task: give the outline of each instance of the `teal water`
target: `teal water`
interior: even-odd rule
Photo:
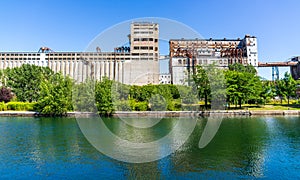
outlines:
[[[81,132],[75,119],[69,118],[8,118],[0,117],[0,179],[192,179],[207,178],[212,179],[219,178],[223,179],[242,178],[251,179],[255,178],[276,179],[300,179],[300,117],[268,117],[246,118],[228,118],[223,120],[219,130],[213,140],[203,149],[198,149],[198,142],[208,119],[198,119],[196,128],[186,143],[174,153],[160,160],[148,163],[136,164],[120,162],[102,154],[89,144]],[[153,141],[167,134],[175,126],[177,119],[164,119],[152,128],[144,129],[133,128],[116,119],[105,119],[105,123],[112,132],[125,139],[136,141]]]

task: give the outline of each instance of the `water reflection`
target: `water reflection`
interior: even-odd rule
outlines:
[[[186,142],[174,153],[160,160],[148,163],[136,164],[120,162],[110,158],[100,153],[88,143],[81,133],[75,120],[70,118],[0,118],[0,178],[78,178],[84,178],[143,179],[198,178],[259,178],[263,177],[272,178],[299,178],[300,156],[300,119],[296,117],[258,117],[256,118],[230,118],[224,119],[216,135],[206,147],[201,149],[198,148],[199,140],[207,123],[207,119],[198,119],[195,130]],[[150,128],[135,128],[117,119],[109,118],[104,120],[105,124],[111,132],[125,139],[135,142],[151,142],[167,135],[178,123],[178,119],[164,119]],[[179,143],[181,132],[186,129],[183,125],[177,132],[170,137],[171,142]],[[160,146],[157,153],[163,153],[167,150],[165,146]]]

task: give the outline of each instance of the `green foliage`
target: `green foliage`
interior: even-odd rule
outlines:
[[[167,107],[167,103],[165,99],[162,95],[159,94],[155,94],[150,98],[149,103],[149,107],[151,111],[166,111]]]
[[[12,110],[15,111],[34,111],[35,109],[35,107],[36,103],[22,102],[10,102],[6,103],[2,102],[0,104],[0,111]]]
[[[252,68],[248,67],[248,69],[240,65],[236,65],[229,68],[232,69],[225,72],[226,83],[227,99],[229,103],[239,104],[240,108],[241,108],[242,103],[245,102],[244,103],[250,100],[255,101],[259,100],[262,89],[262,85],[260,80],[258,76],[253,72]]]
[[[95,98],[96,104],[98,111],[99,114],[102,115],[108,116],[112,114],[115,111],[113,103],[112,93],[112,89],[113,81],[110,80],[106,78],[105,78],[100,82],[96,82],[95,87]]]
[[[12,69],[8,69],[0,71],[0,80],[4,86],[10,87],[12,91],[18,98],[14,100],[25,102],[10,102],[8,103],[0,102],[0,110],[36,110],[42,114],[53,115],[65,115],[67,111],[73,110],[78,111],[97,112],[101,115],[109,116],[117,110],[120,111],[162,111],[167,110],[171,111],[186,110],[188,111],[201,109],[199,102],[204,100],[205,108],[224,109],[224,99],[227,98],[227,102],[241,106],[244,103],[259,103],[263,104],[273,99],[275,95],[279,95],[282,99],[287,98],[289,104],[291,99],[296,96],[295,92],[297,82],[293,80],[289,74],[285,74],[285,77],[274,84],[268,81],[260,80],[256,73],[256,69],[252,65],[245,66],[238,64],[229,65],[229,70],[221,70],[212,65],[205,67],[197,66],[196,73],[193,77],[194,81],[193,86],[170,85],[163,84],[157,85],[132,86],[119,83],[105,78],[101,81],[95,81],[89,79],[82,83],[76,84],[68,77],[64,77],[59,73],[54,73],[48,68],[25,64],[20,67]],[[8,97],[6,92],[4,97]]]
[[[205,108],[207,109],[208,107],[208,103],[213,104],[212,108],[213,107],[217,109],[219,109],[223,107],[223,102],[225,102],[226,96],[225,78],[224,77],[223,71],[217,68],[215,64],[211,64],[206,67],[198,66],[196,68],[196,73],[193,77],[194,81],[194,86],[197,90],[198,92],[198,96],[200,99],[204,99]]]
[[[264,104],[270,101],[275,97],[276,93],[276,91],[275,86],[273,82],[269,81],[262,80],[261,82],[262,86],[262,90],[260,94],[261,99],[260,104]]]
[[[243,73],[247,73],[254,74],[254,76],[257,72],[255,68],[253,68],[255,67],[251,65],[247,65],[245,66],[239,63],[236,63],[229,65],[229,67],[228,67],[230,71],[234,71]]]
[[[209,106],[208,105],[208,102],[211,96],[211,92],[210,81],[208,75],[208,74],[205,69],[201,66],[197,66],[196,69],[196,75],[195,73],[193,77],[195,84],[195,85],[198,91],[198,94],[199,98],[204,98],[205,103],[205,107]]]
[[[115,104],[115,110],[120,111],[131,111],[130,101],[126,100],[122,100],[124,101],[117,101]]]
[[[9,102],[5,105],[7,106],[7,110],[23,111],[34,111],[35,109],[35,107],[36,103],[24,102]]]
[[[4,102],[0,102],[0,111],[6,111],[7,110],[7,106]]]
[[[75,111],[86,112],[96,112],[97,110],[95,107],[96,104],[95,99],[95,81],[88,79],[86,81],[82,83],[76,84],[73,86],[72,97],[73,95],[72,101],[73,99],[73,106]]]
[[[72,110],[72,84],[72,80],[68,77],[64,77],[59,73],[57,73],[53,75],[48,79],[43,79],[40,86],[41,89],[40,96],[36,105],[37,111],[43,114],[55,116],[61,115],[65,115],[68,111]]]
[[[0,74],[2,77],[2,83],[4,80],[4,84],[8,87],[10,87],[17,97],[18,101],[27,102],[33,102],[38,100],[40,95],[41,88],[40,84],[44,79],[48,79],[53,73],[54,72],[47,67],[42,67],[34,65],[24,64],[22,66],[14,68],[13,69],[7,68],[4,72]]]
[[[291,97],[295,97],[296,95],[296,82],[289,73],[286,72],[284,75],[284,78],[276,82],[277,84],[277,95],[279,95],[281,99],[281,103],[283,98],[287,98],[288,100],[288,105]]]
[[[148,109],[148,103],[144,101],[145,102],[138,102],[134,100],[130,100],[130,106],[133,111],[147,111]]]
[[[186,104],[194,104],[198,102],[197,93],[196,94],[193,88],[194,87],[186,86],[177,86],[178,90],[180,94],[181,103]]]
[[[170,111],[181,111],[182,109],[182,103],[180,102],[177,101],[179,100],[174,100],[169,102],[168,102],[167,106],[167,110]]]

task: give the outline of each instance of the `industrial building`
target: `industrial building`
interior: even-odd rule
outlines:
[[[43,47],[37,52],[0,52],[0,69],[19,67],[23,64],[32,64],[40,66],[48,67],[55,72],[61,72],[64,76],[68,75],[77,82],[82,82],[88,78],[100,80],[104,77],[126,84],[134,85],[157,84],[161,83],[166,84],[187,84],[186,81],[194,72],[197,65],[205,66],[213,63],[222,68],[227,68],[229,64],[240,63],[245,65],[250,64],[256,67],[258,66],[257,43],[256,37],[247,35],[242,39],[171,39],[169,42],[169,56],[164,56],[169,58],[169,73],[160,75],[159,64],[160,55],[159,54],[159,24],[150,22],[134,22],[130,24],[129,47],[115,47],[112,52],[101,52],[100,47],[95,47],[95,52],[54,52],[49,48]]]
[[[170,55],[169,70],[172,75],[171,80],[173,84],[187,84],[187,79],[195,72],[195,68],[197,65],[206,66],[209,64],[214,64],[221,68],[227,68],[230,64],[239,63],[246,65],[250,64],[257,68],[258,66],[257,41],[256,37],[247,35],[242,39],[211,39],[172,39],[169,41]]]
[[[97,47],[95,52],[54,52],[50,49],[45,47],[41,48],[38,52],[0,52],[0,69],[19,67],[23,64],[32,64],[40,66],[48,67],[55,72],[60,72],[64,75],[68,75],[78,82],[83,82],[87,77],[100,80],[104,77],[108,77],[109,79],[118,81],[125,84],[134,84],[138,85],[151,84],[159,84],[159,64],[158,60],[159,54],[159,45],[158,41],[159,27],[158,23],[140,22],[131,23],[131,29],[129,37],[130,47],[117,47],[111,52],[101,52],[100,48]]]

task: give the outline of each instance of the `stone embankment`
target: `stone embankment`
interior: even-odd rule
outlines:
[[[198,117],[219,116],[227,117],[244,116],[292,116],[290,115],[296,116],[300,116],[300,110],[257,110],[253,111],[243,110],[225,110],[219,111],[214,111],[135,111],[137,112],[129,111],[117,111],[112,115],[115,117],[155,117],[159,118],[164,117]],[[37,112],[25,111],[0,111],[0,116],[5,117],[39,117],[44,116]],[[91,117],[96,115],[93,113],[83,112],[71,112],[67,113],[67,117]]]

